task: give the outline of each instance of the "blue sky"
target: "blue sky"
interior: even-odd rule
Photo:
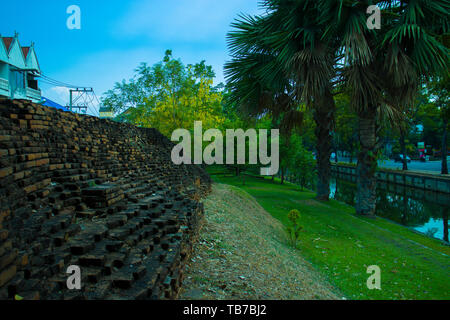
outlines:
[[[161,61],[166,49],[172,49],[175,57],[180,58],[185,64],[199,62],[204,59],[208,64],[212,65],[216,73],[216,83],[223,82],[223,64],[228,58],[225,35],[230,29],[230,24],[240,13],[255,14],[259,12],[257,0],[116,0],[112,1],[100,0],[53,0],[25,1],[3,1],[0,16],[0,35],[11,36],[17,30],[22,47],[35,41],[35,47],[43,74],[63,82],[75,85],[93,87],[99,97],[107,90],[113,87],[114,83],[131,77],[134,69],[142,62],[152,64]],[[67,89],[42,84],[43,95],[62,104],[68,103]],[[65,26],[69,15],[65,10],[71,5],[78,5],[81,10],[81,30],[70,30]]]

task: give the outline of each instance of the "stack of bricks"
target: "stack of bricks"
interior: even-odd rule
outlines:
[[[210,192],[211,180],[204,170],[198,166],[174,165],[170,158],[173,144],[156,130],[139,128],[130,125],[56,110],[20,100],[0,100],[0,299],[13,299],[18,296],[27,299],[169,299],[176,297],[183,279],[183,269],[192,249],[203,213],[203,205],[197,201]],[[68,290],[66,282],[68,277],[67,268],[74,264],[81,268],[81,290]]]

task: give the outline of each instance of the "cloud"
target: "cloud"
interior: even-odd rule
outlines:
[[[64,105],[64,106],[68,104],[69,100],[69,89],[65,87],[55,86],[54,87],[50,87],[43,90],[41,95],[60,104]]]

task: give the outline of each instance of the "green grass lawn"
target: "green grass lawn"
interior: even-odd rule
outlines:
[[[266,211],[286,225],[288,212],[292,209],[298,209],[301,214],[301,223],[304,227],[298,252],[307,259],[333,283],[349,299],[450,299],[450,247],[438,241],[416,233],[407,228],[380,218],[374,219],[357,217],[353,208],[343,203],[332,200],[326,203],[316,201],[314,193],[307,191],[301,192],[298,187],[288,183],[283,185],[268,178],[246,176],[244,186],[241,177],[224,174],[217,171],[211,173],[214,181],[239,187],[253,196]],[[369,290],[365,284],[369,276],[366,272],[369,265],[378,265],[381,270],[381,290]]]

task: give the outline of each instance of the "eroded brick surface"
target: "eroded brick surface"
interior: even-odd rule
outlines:
[[[106,120],[59,111],[22,101],[0,100],[0,299],[12,299],[17,294],[28,299],[161,299],[176,297],[182,278],[184,265],[192,249],[203,212],[199,199],[210,191],[210,180],[205,171],[196,166],[176,166],[169,160],[173,144],[156,130],[139,128]],[[66,288],[67,268],[71,265],[80,265],[82,272],[82,291],[71,291]]]

